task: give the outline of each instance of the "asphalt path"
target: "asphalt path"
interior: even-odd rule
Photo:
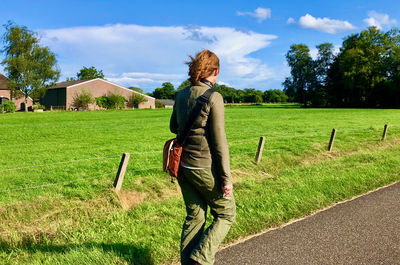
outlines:
[[[216,258],[215,265],[233,265],[238,264],[242,265],[273,264],[378,264],[400,264],[400,182],[375,191],[346,202],[338,204],[328,209],[280,228],[268,231],[243,242],[226,248],[218,252]]]

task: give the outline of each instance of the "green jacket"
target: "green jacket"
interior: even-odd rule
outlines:
[[[229,160],[229,153],[224,124],[224,105],[223,98],[220,93],[214,92],[210,97],[209,102],[204,105],[199,115],[195,121],[183,147],[182,161],[195,167],[208,168],[213,167],[221,178],[222,184],[225,185],[231,184],[231,176]],[[170,122],[170,131],[178,135],[182,131],[188,119],[191,112],[196,104],[196,99],[209,89],[209,86],[201,82],[197,82],[194,86],[184,88],[177,94]]]

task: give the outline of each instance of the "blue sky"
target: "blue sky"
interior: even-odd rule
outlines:
[[[282,88],[281,84],[285,77],[289,75],[289,69],[285,63],[285,54],[293,43],[303,43],[309,46],[315,56],[315,46],[324,42],[332,42],[338,49],[344,37],[373,25],[385,30],[399,26],[400,18],[400,2],[392,0],[370,1],[347,1],[343,0],[329,1],[155,1],[44,1],[0,0],[0,23],[5,24],[9,19],[39,33],[43,45],[49,46],[51,50],[57,54],[58,63],[61,70],[61,81],[76,74],[83,66],[93,66],[103,70],[107,79],[124,86],[138,86],[150,92],[167,80],[177,86],[187,78],[187,67],[183,64],[187,59],[187,55],[192,55],[204,48],[212,49],[221,59],[221,73],[219,82],[238,88],[254,88],[262,90]],[[0,28],[0,34],[4,34],[4,29]],[[4,72],[0,65],[0,73]]]

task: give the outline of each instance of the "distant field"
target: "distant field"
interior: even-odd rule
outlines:
[[[180,193],[161,170],[161,151],[164,141],[174,136],[169,131],[170,109],[136,110],[73,112],[18,113],[0,115],[0,264],[43,264],[168,264],[178,260],[180,229],[185,213]],[[400,110],[378,109],[302,109],[295,105],[270,105],[254,106],[226,106],[226,126],[238,211],[237,219],[226,241],[227,242],[310,213],[334,203],[400,179]],[[111,187],[123,152],[132,153],[121,196],[113,194]],[[260,135],[267,137],[261,165],[254,165],[254,157]],[[338,129],[333,152],[326,150],[332,128]],[[386,142],[380,142],[384,123],[390,124]]]

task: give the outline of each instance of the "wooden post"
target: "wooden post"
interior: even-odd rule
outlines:
[[[388,126],[386,123],[384,126],[383,137],[382,135],[382,140],[383,142],[386,138]]]
[[[114,182],[114,187],[117,192],[121,189],[124,178],[130,155],[129,153],[123,153],[122,157],[117,174],[117,175]]]
[[[256,163],[259,164],[261,160],[262,156],[263,149],[264,149],[265,138],[266,137],[262,136],[259,141],[258,147],[255,159]]]
[[[50,111],[53,111],[53,106],[51,104],[50,108]]]
[[[333,144],[335,139],[336,133],[336,129],[333,129],[331,134],[330,143],[329,141],[328,151],[331,151],[333,147]]]

